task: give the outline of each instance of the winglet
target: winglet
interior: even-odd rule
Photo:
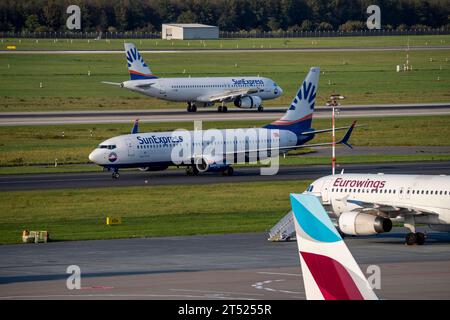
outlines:
[[[348,143],[348,139],[349,140],[353,130],[356,124],[356,122],[355,120],[349,128],[345,135],[338,143],[339,144],[343,144],[347,146],[352,149],[354,148]]]
[[[338,232],[334,226],[325,210],[316,196],[301,194],[291,194],[290,198],[295,225],[298,247],[305,290],[307,299],[311,300],[376,300],[377,298],[364,275]]]
[[[135,134],[139,132],[139,119],[136,119],[133,126],[131,130],[131,134]]]

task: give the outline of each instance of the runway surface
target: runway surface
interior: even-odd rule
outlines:
[[[138,110],[116,111],[92,111],[44,112],[6,112],[0,113],[0,126],[33,125],[89,124],[108,123],[129,123],[136,118],[139,118],[141,122],[188,122],[197,120],[206,121],[253,120],[264,120],[271,121],[280,118],[282,114],[286,112],[286,108],[282,107],[278,108],[268,108],[263,112],[258,112],[255,110],[244,110],[230,107],[228,113],[218,113],[216,108],[212,107],[213,108],[201,109],[195,113],[189,113],[183,109]],[[339,108],[339,118],[345,118],[367,117],[382,116],[406,116],[429,115],[450,115],[450,103],[431,103],[429,104],[396,104],[382,105],[344,106]],[[331,118],[331,113],[330,108],[326,107],[316,107],[314,115],[315,118]]]
[[[150,54],[148,53],[157,54],[186,53],[253,53],[258,52],[262,53],[285,52],[350,52],[359,51],[363,52],[368,51],[372,52],[375,51],[380,51],[421,50],[450,50],[450,46],[386,46],[384,47],[333,47],[311,48],[313,47],[305,48],[296,48],[286,49],[276,48],[272,49],[268,48],[242,49],[191,49],[169,50],[140,50],[141,53]],[[124,50],[0,50],[0,54],[123,54]]]
[[[330,174],[330,165],[310,165],[308,166],[281,166],[277,175],[260,175],[260,168],[254,167],[248,167],[236,168],[233,176],[223,176],[219,173],[206,173],[188,177],[182,169],[153,172],[123,171],[118,180],[112,180],[111,174],[107,172],[89,173],[34,174],[12,175],[0,175],[0,191],[42,190],[49,189],[76,188],[115,187],[169,185],[198,184],[253,182],[275,181],[304,180],[315,179]],[[418,162],[374,164],[347,164],[338,166],[337,170],[345,169],[345,173],[385,173],[408,174],[450,174],[450,162]]]
[[[241,234],[111,240],[60,242],[43,244],[11,245],[0,246],[0,300],[23,299],[304,299],[305,297],[296,242],[280,243],[267,242],[265,233]],[[385,299],[450,299],[450,238],[448,234],[429,232],[426,245],[420,246],[404,246],[404,229],[396,227],[391,233],[368,237],[346,238],[346,243],[365,273],[367,265],[378,265],[381,271],[381,289],[375,291],[379,297]],[[66,286],[66,270],[69,265],[78,265],[81,270],[81,290],[68,290]]]

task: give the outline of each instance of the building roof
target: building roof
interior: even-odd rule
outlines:
[[[176,26],[174,27],[189,28],[217,28],[217,26],[213,26],[201,24],[195,23],[166,23],[163,25]]]

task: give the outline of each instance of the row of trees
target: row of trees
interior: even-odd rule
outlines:
[[[276,31],[280,30],[297,31],[318,30],[322,31],[337,30],[345,31],[363,29],[368,16],[365,9],[370,5],[375,4],[381,7],[381,21],[383,28],[397,29],[439,27],[448,27],[450,16],[450,0],[430,0],[426,1],[416,0],[111,0],[0,0],[0,31],[29,32],[66,31],[67,7],[72,4],[80,5],[82,31],[141,31],[152,32],[161,30],[161,24],[167,22],[190,23],[200,23],[217,25],[224,31],[254,30],[265,31]]]

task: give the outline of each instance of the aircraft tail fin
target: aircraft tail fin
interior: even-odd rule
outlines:
[[[157,77],[153,75],[150,69],[137,49],[133,43],[124,43],[125,48],[125,52],[128,66],[128,70],[130,75],[130,80],[156,79]]]
[[[136,119],[134,122],[134,124],[131,130],[131,134],[134,134],[139,133],[139,119]]]
[[[320,67],[312,67],[300,87],[289,108],[282,118],[281,118],[264,127],[270,129],[289,130],[298,134],[311,128],[312,119],[313,115],[316,98],[316,94],[318,86],[320,71]]]
[[[325,210],[316,196],[301,194],[291,194],[290,198],[295,224],[296,233],[305,289],[307,299],[311,300],[376,300],[377,297],[368,282],[340,235],[334,226]]]

